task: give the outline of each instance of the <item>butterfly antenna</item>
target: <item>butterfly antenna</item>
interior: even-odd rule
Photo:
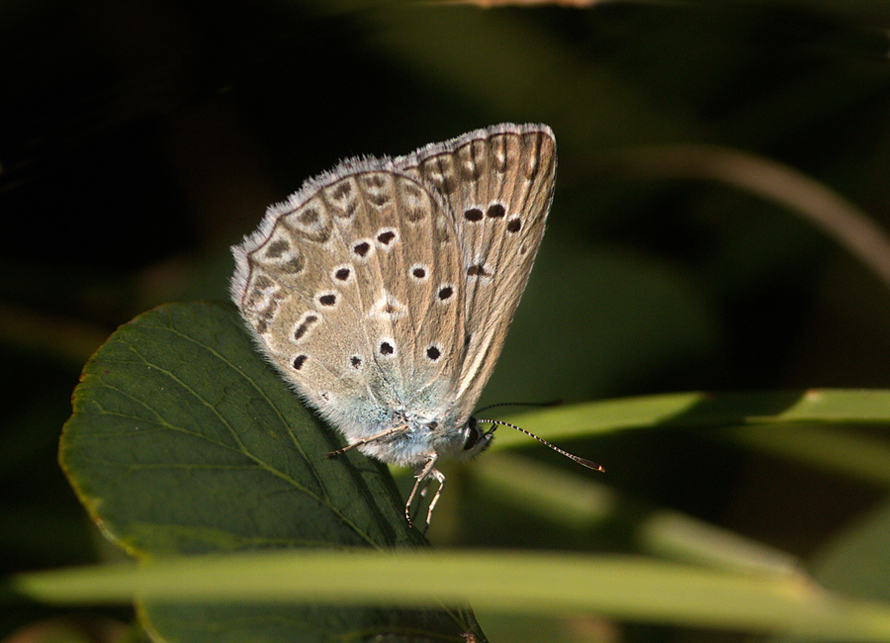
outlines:
[[[493,432],[497,426],[507,426],[523,433],[535,439],[555,451],[569,458],[575,462],[587,468],[601,472],[605,472],[604,466],[571,453],[524,429],[514,424],[502,421],[494,420],[477,419],[477,423],[485,423],[493,425],[489,432]]]
[[[563,403],[562,399],[552,400],[552,401],[536,403],[534,402],[512,402],[514,403],[506,402],[492,404],[477,410],[475,413],[482,413],[490,409],[499,407],[510,406],[521,406],[544,407],[550,407],[557,406]]]

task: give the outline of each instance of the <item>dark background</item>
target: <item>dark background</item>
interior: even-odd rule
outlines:
[[[0,556],[5,570],[42,568],[97,559],[98,539],[56,464],[57,441],[82,364],[117,326],[162,302],[225,297],[232,263],[228,248],[257,225],[267,204],[283,199],[305,179],[354,154],[397,154],[497,122],[544,121],[556,131],[560,156],[556,196],[541,253],[498,370],[482,402],[561,399],[573,401],[686,390],[721,391],[818,387],[886,388],[890,382],[890,296],[883,284],[851,254],[791,210],[720,181],[673,177],[669,163],[655,171],[635,164],[641,146],[714,145],[749,152],[791,167],[848,199],[885,228],[890,224],[890,65],[887,33],[890,6],[882,2],[708,2],[490,8],[423,3],[334,2],[38,1],[0,4],[0,378]],[[873,505],[881,490],[689,432],[632,432],[570,446],[610,465],[610,484],[632,497],[684,511],[807,558],[832,534]],[[454,541],[464,544],[561,546],[547,530],[474,532],[471,524]],[[2,632],[45,613],[37,609],[2,614]]]

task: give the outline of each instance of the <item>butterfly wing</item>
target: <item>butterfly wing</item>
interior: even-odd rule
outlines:
[[[447,204],[436,193],[392,165],[388,159],[347,160],[332,171],[309,181],[285,202],[270,208],[258,230],[233,250],[237,265],[230,292],[265,354],[297,391],[344,433],[351,443],[397,425],[405,410],[414,406],[431,410],[442,409],[453,396],[462,347],[451,339],[464,334],[463,283],[456,279],[462,260]],[[415,464],[408,455],[393,455],[386,461]]]
[[[461,251],[460,277],[464,283],[464,337],[454,337],[456,344],[463,344],[456,394],[460,404],[459,426],[466,422],[493,370],[529,275],[543,235],[555,185],[556,159],[555,138],[547,125],[522,125],[502,124],[467,134],[446,143],[430,145],[408,156],[395,159],[394,165],[443,196],[453,220]]]

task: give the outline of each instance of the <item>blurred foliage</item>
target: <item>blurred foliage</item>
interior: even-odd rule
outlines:
[[[70,396],[83,364],[117,326],[161,302],[224,298],[232,264],[227,247],[256,226],[265,208],[341,158],[359,154],[397,154],[498,121],[546,121],[557,133],[560,161],[556,198],[542,250],[501,361],[483,401],[580,400],[686,390],[798,389],[812,387],[887,388],[890,381],[890,295],[878,278],[831,238],[782,205],[719,181],[643,170],[626,161],[644,147],[690,144],[734,148],[792,167],[854,203],[885,229],[890,228],[890,62],[887,55],[890,5],[882,1],[603,3],[584,8],[548,6],[483,9],[466,4],[347,1],[239,2],[162,1],[112,2],[10,1],[0,4],[0,210],[6,228],[0,240],[0,341],[3,401],[0,434],[0,553],[4,572],[113,559],[55,463],[60,428],[70,414]],[[680,511],[781,549],[815,567],[823,561],[833,578],[855,552],[858,569],[868,570],[885,512],[886,487],[818,467],[739,435],[677,429],[624,432],[564,445],[606,464],[611,486],[646,512],[654,507]],[[561,529],[487,496],[484,488],[454,471],[429,538],[440,544],[633,550],[624,533],[598,534]],[[578,619],[568,640],[615,637],[642,641],[716,639],[717,633],[649,625],[610,625]],[[0,611],[0,635],[40,618],[67,614],[42,605]],[[881,426],[849,432],[887,446]],[[847,579],[845,589],[871,587],[870,579]],[[101,611],[126,621],[128,612]]]

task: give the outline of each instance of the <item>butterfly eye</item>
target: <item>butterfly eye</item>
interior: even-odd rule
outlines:
[[[480,432],[475,418],[471,417],[467,425],[464,430],[466,433],[466,440],[463,447],[463,450],[468,451],[472,450],[477,444],[480,438]]]

